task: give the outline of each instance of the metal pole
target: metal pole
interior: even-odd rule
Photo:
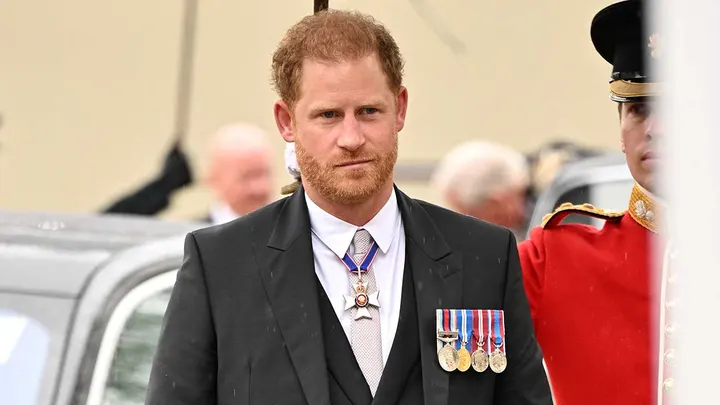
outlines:
[[[183,23],[181,28],[182,36],[181,41],[177,88],[176,97],[175,120],[173,136],[176,145],[180,144],[184,138],[187,132],[190,115],[190,107],[192,91],[192,79],[194,56],[195,35],[197,15],[197,0],[186,0],[185,2]]]
[[[323,10],[327,10],[329,6],[329,0],[314,0],[314,13],[317,13]]]

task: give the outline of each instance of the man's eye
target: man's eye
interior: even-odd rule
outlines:
[[[373,114],[377,112],[377,110],[376,108],[372,108],[368,107],[369,108],[363,108],[362,112],[363,114],[367,114],[369,115]]]
[[[638,104],[633,104],[630,109],[631,113],[638,116],[644,117],[648,115],[649,115],[650,110],[649,106],[645,103],[636,103]]]
[[[326,111],[321,114],[323,118],[325,118],[330,119],[335,117],[336,116],[335,112],[331,111]]]

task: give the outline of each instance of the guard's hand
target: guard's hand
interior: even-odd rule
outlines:
[[[183,151],[180,143],[175,143],[167,155],[165,159],[161,176],[161,181],[172,189],[180,188],[191,184],[193,180],[190,166],[187,157]]]

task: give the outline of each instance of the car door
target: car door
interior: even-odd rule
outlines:
[[[89,389],[87,405],[140,405],[144,403],[152,362],[155,352],[164,314],[167,307],[175,280],[177,269],[171,269],[139,283],[127,292],[114,309],[105,329],[95,365],[95,369]]]
[[[106,261],[98,270],[87,286],[75,310],[76,318],[70,337],[59,391],[54,405],[92,405],[107,404],[140,405],[144,402],[150,371],[164,315],[183,256],[183,235],[147,243],[118,253]]]

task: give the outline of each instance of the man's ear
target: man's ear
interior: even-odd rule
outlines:
[[[283,139],[287,142],[294,142],[295,140],[292,122],[292,115],[289,107],[285,101],[279,100],[273,105],[273,111],[277,127]]]
[[[404,125],[406,116],[408,100],[408,93],[406,87],[401,87],[398,93],[396,100],[397,109],[396,120],[396,131],[399,132],[404,128]]]

